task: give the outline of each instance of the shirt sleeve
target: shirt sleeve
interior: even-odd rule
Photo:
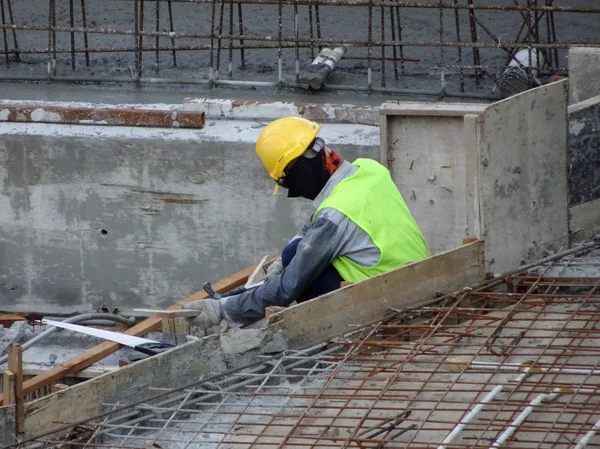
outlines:
[[[308,228],[302,232],[302,239],[297,248],[296,254],[288,266],[278,275],[269,277],[262,285],[237,295],[222,298],[220,302],[223,313],[230,321],[245,324],[264,318],[266,306],[289,306],[331,263],[334,258],[338,256],[343,240],[344,228],[319,214]]]

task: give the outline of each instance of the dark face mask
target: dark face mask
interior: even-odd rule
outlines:
[[[321,191],[329,179],[330,175],[327,170],[324,163],[323,154],[319,153],[315,157],[311,158],[300,157],[286,172],[285,181],[283,187],[288,188],[288,198],[302,197],[313,201]]]

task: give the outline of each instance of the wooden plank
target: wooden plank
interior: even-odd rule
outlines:
[[[4,326],[6,328],[11,327],[14,322],[19,321],[26,321],[27,319],[23,315],[11,313],[0,313],[0,325]]]
[[[58,381],[68,375],[82,370],[101,360],[121,348],[121,345],[113,342],[106,341],[64,362],[41,375],[35,377],[26,381],[23,386],[24,395],[30,393]],[[249,276],[254,270],[255,266],[251,266],[217,283],[212,287],[218,292],[225,292],[238,287],[244,284]],[[157,316],[153,316],[126,330],[123,334],[141,336],[161,329],[162,319]],[[179,310],[183,304],[201,299],[205,299],[209,296],[202,290],[195,293],[170,307],[169,310]],[[4,402],[0,394],[0,405]]]
[[[14,373],[14,403],[16,407],[16,432],[18,436],[24,432],[24,403],[23,378],[22,347],[18,344],[13,344],[9,347],[8,358],[8,370]]]
[[[568,247],[567,132],[567,81],[560,81],[521,93],[491,105],[479,116],[480,182],[480,194],[482,222],[482,234],[480,238],[485,242],[486,270],[495,273],[503,273],[514,269],[525,263],[543,258],[546,250],[553,251]]]
[[[181,344],[185,342],[185,338],[190,332],[190,325],[187,319],[183,317],[168,317],[162,319],[162,331],[166,342],[174,344]]]
[[[5,370],[3,374],[3,391],[5,395],[6,399],[6,405],[15,405],[15,373],[10,370]]]
[[[301,349],[349,332],[357,327],[371,323],[389,314],[391,308],[403,308],[417,306],[422,302],[430,300],[438,293],[450,293],[482,281],[485,274],[483,259],[483,243],[478,241],[406,266],[394,271],[360,282],[307,302],[289,308],[271,317],[276,321],[272,324],[273,330],[283,330],[292,349]]]
[[[487,106],[487,104],[465,103],[438,103],[416,102],[386,102],[380,106],[380,115],[429,116],[461,117],[467,114],[476,114],[482,112]]]

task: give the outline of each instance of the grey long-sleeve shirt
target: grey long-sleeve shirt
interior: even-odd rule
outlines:
[[[362,266],[374,266],[378,261],[381,253],[368,235],[344,214],[332,208],[322,208],[315,217],[309,217],[302,229],[294,238],[302,238],[294,257],[288,266],[278,275],[268,277],[262,285],[240,294],[220,299],[221,310],[230,321],[245,324],[264,318],[266,306],[290,306],[299,296],[331,263],[336,257],[345,256]],[[353,174],[358,168],[345,160],[340,168],[333,174],[313,203],[315,210],[327,198],[338,183]]]

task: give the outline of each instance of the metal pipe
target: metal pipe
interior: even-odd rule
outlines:
[[[135,321],[135,317],[124,318],[123,316],[105,313],[88,313],[86,314],[78,315],[66,319],[62,322],[69,323],[77,323],[86,322],[90,320],[106,320],[123,323],[129,325],[133,325]],[[62,330],[54,326],[47,326],[47,329],[43,332],[21,345],[23,351],[24,351],[41,341],[47,338],[54,333]],[[0,364],[5,363],[8,359],[8,355],[0,356]]]

